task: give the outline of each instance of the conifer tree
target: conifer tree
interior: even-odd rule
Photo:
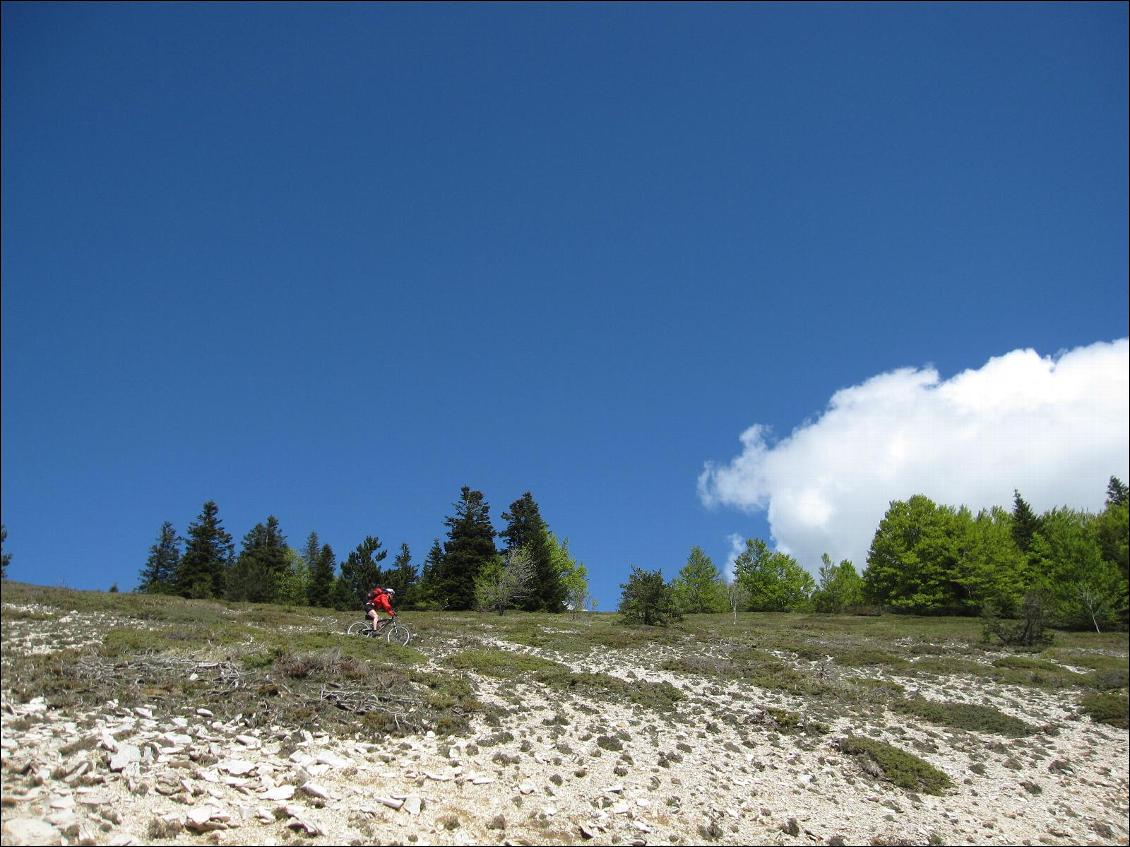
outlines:
[[[173,593],[175,586],[174,582],[180,560],[180,541],[171,522],[165,521],[159,531],[156,543],[150,549],[150,553],[145,566],[140,573],[138,591],[145,593],[159,593],[164,594]]]
[[[6,527],[0,524],[0,578],[6,578],[6,571],[12,558],[11,553],[2,552],[2,546],[7,537]]]
[[[628,582],[621,585],[622,593],[618,609],[624,623],[654,626],[666,626],[671,622],[680,620],[682,616],[675,601],[671,588],[663,579],[661,570],[645,571],[636,566],[632,566]]]
[[[321,549],[321,544],[318,535],[316,531],[311,531],[307,538],[306,542],[302,551],[302,556],[306,564],[312,574],[317,565],[320,557]]]
[[[1128,486],[1115,476],[1111,476],[1108,484],[1107,493],[1106,506],[1127,506],[1129,496]]]
[[[394,589],[397,595],[399,604],[403,607],[414,600],[415,586],[417,579],[417,571],[411,560],[411,553],[407,543],[402,543],[399,551],[393,562],[392,568],[384,574],[385,587]]]
[[[717,613],[725,611],[727,607],[725,588],[717,568],[701,548],[694,546],[691,550],[686,563],[672,583],[672,589],[679,608],[684,614],[703,613]]]
[[[531,492],[527,491],[517,500],[511,504],[508,512],[503,512],[501,517],[509,523],[498,536],[506,540],[506,552],[524,550],[533,569],[533,577],[526,596],[521,600],[521,607],[527,611],[543,611],[558,612],[563,611],[566,591],[560,573],[554,564],[551,545],[548,538],[548,528],[540,513],[539,506],[533,498]]]
[[[290,562],[285,537],[280,530],[278,519],[273,515],[268,517],[266,524],[259,523],[247,533],[242,542],[243,548],[237,560],[230,570],[224,595],[231,600],[254,602],[270,602],[278,598],[282,582],[290,570]]]
[[[384,577],[380,564],[387,556],[387,550],[382,549],[382,543],[378,537],[366,536],[341,565],[341,574],[338,581],[345,585],[339,596],[344,597],[346,590],[354,605],[362,603],[368,592],[374,587],[381,584]]]
[[[415,588],[413,601],[419,608],[440,608],[435,596],[436,578],[442,564],[443,552],[438,538],[435,538],[422,566],[419,580]]]
[[[332,608],[342,611],[359,611],[362,607],[362,600],[357,598],[349,581],[339,574],[333,583],[330,598]]]
[[[180,561],[175,582],[175,593],[187,598],[215,598],[223,595],[226,572],[233,555],[233,547],[231,535],[225,531],[218,515],[218,505],[213,501],[206,501],[196,521],[189,525],[185,551]]]
[[[489,508],[482,493],[463,485],[459,502],[455,504],[455,514],[445,519],[445,524],[448,528],[448,539],[444,544],[444,556],[435,570],[433,600],[441,608],[452,610],[469,610],[475,607],[475,581],[481,569],[498,554],[493,540],[496,534],[490,522]]]
[[[1012,534],[1017,546],[1023,554],[1027,554],[1031,548],[1033,536],[1041,529],[1041,519],[1035,514],[1028,503],[1023,499],[1018,490],[1014,490],[1014,507],[1012,513],[1013,522],[1012,527]]]
[[[322,607],[333,607],[332,596],[336,566],[333,550],[329,544],[324,544],[318,553],[316,561],[311,569],[311,575],[308,590],[308,601],[311,606]],[[317,534],[311,533],[315,538]]]

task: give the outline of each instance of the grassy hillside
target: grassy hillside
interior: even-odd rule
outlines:
[[[402,617],[415,634],[408,648],[345,636],[344,629],[361,616],[321,609],[186,600],[175,597],[81,591],[3,583],[3,684],[18,698],[45,697],[51,707],[96,706],[112,699],[125,706],[191,698],[209,701],[222,717],[241,715],[255,722],[294,724],[362,735],[369,732],[465,734],[476,716],[489,724],[497,719],[498,705],[487,706],[477,697],[482,679],[517,679],[568,694],[602,694],[653,709],[665,709],[680,696],[672,685],[577,671],[578,661],[615,653],[631,660],[641,672],[667,672],[681,679],[716,682],[734,681],[801,698],[813,719],[827,721],[847,712],[885,707],[925,721],[1016,736],[1028,730],[1023,723],[994,716],[992,707],[954,709],[924,706],[906,693],[914,680],[949,681],[957,692],[971,680],[1038,689],[1079,691],[1082,709],[1115,726],[1126,726],[1127,634],[1057,633],[1052,646],[1039,653],[1005,655],[982,644],[979,620],[904,616],[858,617],[774,614],[697,616],[666,629],[624,627],[613,614],[556,615],[407,612]]]

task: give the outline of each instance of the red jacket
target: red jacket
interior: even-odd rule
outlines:
[[[388,594],[380,588],[374,588],[370,593],[367,602],[371,606],[390,615],[394,615],[389,598]]]

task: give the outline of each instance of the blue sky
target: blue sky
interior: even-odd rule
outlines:
[[[2,512],[13,579],[80,588],[132,587],[163,520],[183,531],[210,498],[235,539],[273,513],[295,547],[314,529],[342,557],[368,533],[423,556],[465,484],[484,491],[495,519],[527,489],[590,571],[601,609],[613,609],[631,563],[674,575],[696,543],[722,565],[735,535],[770,537],[783,505],[704,496],[699,475],[743,450],[737,438],[755,423],[777,440],[821,420],[836,392],[898,369],[935,369],[940,383],[1023,348],[1045,357],[1127,337],[1127,5],[1016,5],[66,5],[4,4],[2,97]],[[1092,437],[1071,428],[1050,437],[1047,453]],[[1125,456],[1112,446],[1095,464],[1125,474]],[[1126,384],[1116,372],[1114,418],[1125,408]],[[1059,467],[1040,482],[1052,490],[1072,472]],[[887,501],[915,492],[878,486]],[[930,494],[929,466],[912,483]]]

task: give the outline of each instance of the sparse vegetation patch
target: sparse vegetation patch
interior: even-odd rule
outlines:
[[[914,715],[935,724],[954,728],[1001,735],[1014,738],[1033,735],[1039,728],[990,706],[955,702],[932,701],[919,697],[894,701],[891,708],[905,715]]]
[[[850,736],[839,740],[837,745],[841,752],[862,759],[861,767],[866,772],[907,790],[937,795],[952,787],[952,782],[947,775],[916,756],[880,741],[869,738]]]

